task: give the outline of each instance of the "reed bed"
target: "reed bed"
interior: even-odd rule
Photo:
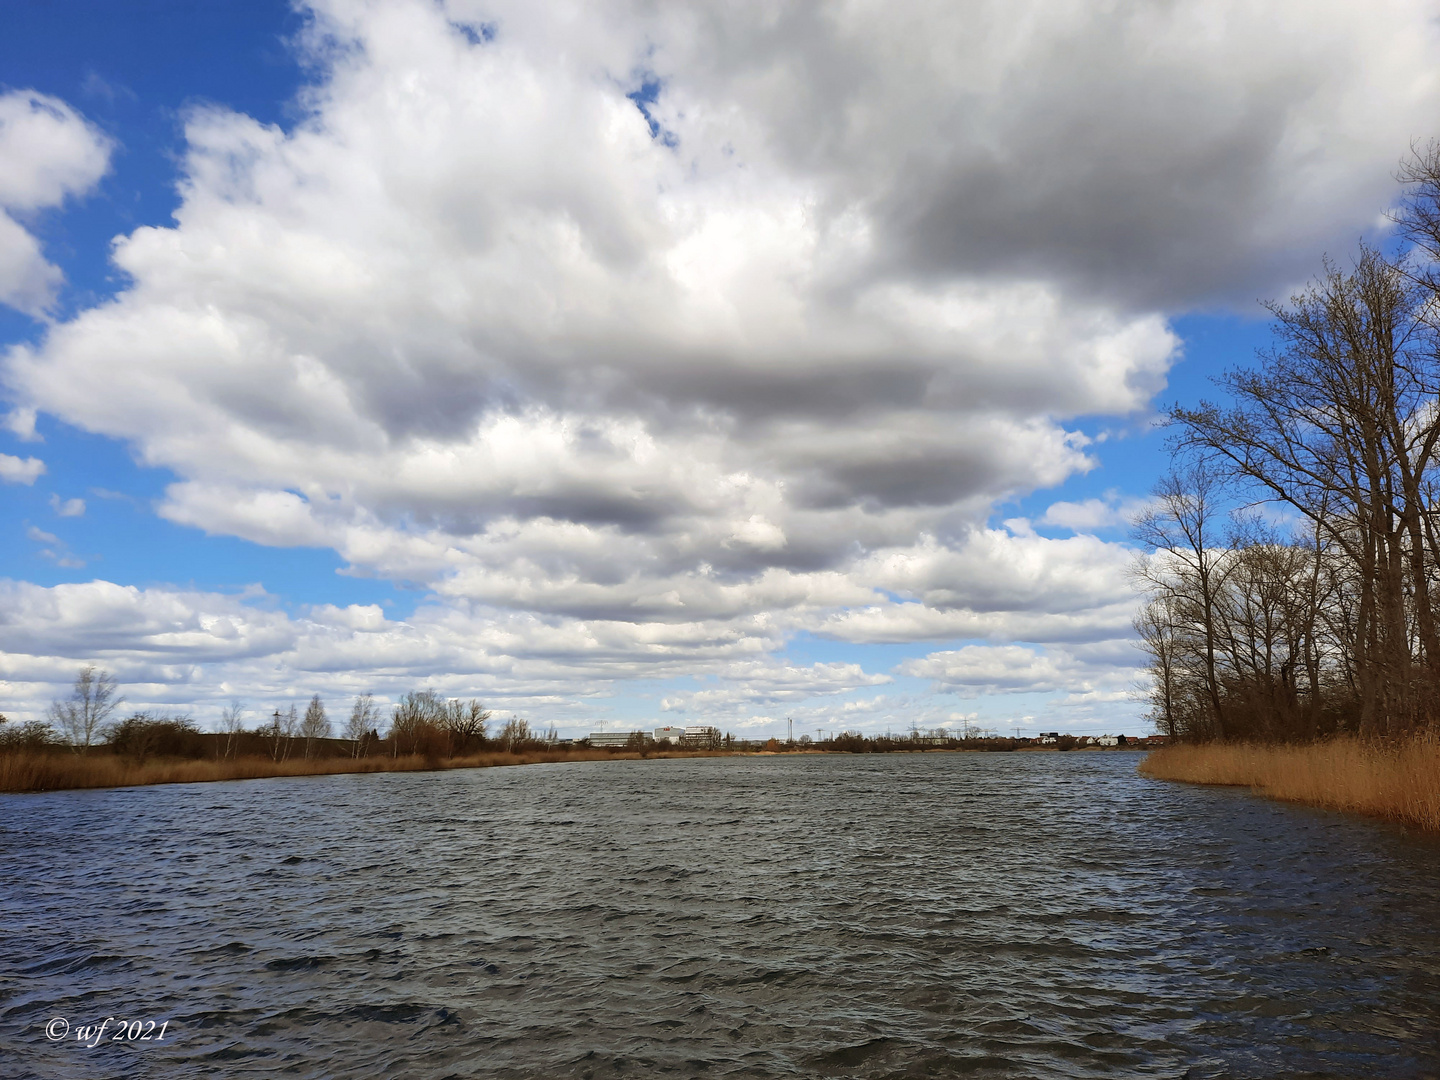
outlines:
[[[1215,744],[1179,745],[1155,750],[1140,763],[1140,772],[1153,778],[1211,785],[1247,786],[1265,797],[1387,819],[1428,831],[1440,831],[1440,742],[1428,738],[1382,743],[1342,738],[1319,743],[1300,745]]]
[[[593,749],[516,751],[496,751],[449,759],[427,758],[423,756],[295,759],[280,761],[259,757],[218,760],[154,760],[139,762],[112,754],[83,756],[63,751],[23,751],[0,754],[0,792],[24,792],[255,779],[269,777],[388,772],[430,771],[580,761],[712,756],[714,751],[652,751],[645,753]]]

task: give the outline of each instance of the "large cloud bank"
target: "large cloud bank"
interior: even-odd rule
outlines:
[[[854,641],[986,639],[1113,651],[1129,620],[1121,549],[1086,536],[1060,541],[985,526],[994,503],[1091,467],[1077,418],[1143,414],[1178,350],[1168,316],[1281,289],[1375,221],[1393,195],[1392,164],[1440,105],[1434,4],[1171,3],[735,4],[700,12],[638,3],[531,4],[322,0],[299,47],[316,70],[300,122],[286,132],[214,106],[190,114],[177,221],[118,238],[113,256],[133,284],[5,359],[12,402],[130,442],[142,460],[177,472],[160,511],[174,521],[267,544],[334,547],[354,570],[432,589],[435,677],[458,671],[436,626],[462,627],[471,651],[505,657],[518,619],[553,658],[546,700],[679,669],[723,678],[727,702],[789,701],[809,677],[766,657],[797,628]],[[912,670],[939,686],[1093,691],[1083,660],[951,652]],[[817,694],[879,683],[843,666],[812,672]],[[614,666],[598,677],[570,646],[587,635],[607,639]]]

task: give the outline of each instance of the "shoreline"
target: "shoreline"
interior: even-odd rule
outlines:
[[[721,756],[724,751],[704,750],[641,752],[586,749],[576,750],[496,751],[439,760],[418,755],[356,758],[331,757],[277,761],[257,756],[228,759],[155,759],[139,763],[110,753],[84,757],[62,752],[0,754],[0,794],[23,794],[55,791],[148,786],[181,783],[213,783],[281,777],[362,774],[389,772],[432,772],[538,764],[650,758],[687,758]]]
[[[156,758],[141,762],[111,753],[82,756],[61,750],[0,752],[0,795],[147,786],[180,783],[214,783],[280,777],[361,774],[388,772],[427,772],[573,762],[714,757],[860,756],[844,750],[796,749],[716,750],[712,749],[631,751],[593,748],[519,751],[497,751],[439,759],[421,756],[347,758],[343,757],[294,758],[276,762],[270,757],[249,756],[225,759]],[[987,748],[947,748],[919,747],[884,752],[909,754],[993,753]],[[1005,752],[1028,753],[1060,752],[1054,747],[1019,747]],[[1133,752],[1127,747],[1078,749],[1069,752]]]
[[[1353,738],[1339,738],[1315,744],[1184,744],[1153,750],[1139,765],[1139,773],[1150,778],[1209,786],[1244,786],[1262,797],[1389,821],[1427,832],[1440,832],[1440,743],[1415,739],[1387,744],[1363,742]]]

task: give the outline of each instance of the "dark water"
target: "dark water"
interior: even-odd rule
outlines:
[[[1440,1077],[1440,843],[1361,821],[1137,777],[1135,754],[1074,753],[617,762],[430,774],[388,774],[0,797],[0,1075],[7,1077],[509,1077],[513,1076]],[[169,1023],[163,1041],[80,1044],[75,1030],[108,1017]],[[48,1042],[44,1026],[57,1017],[73,1025],[66,1040]]]

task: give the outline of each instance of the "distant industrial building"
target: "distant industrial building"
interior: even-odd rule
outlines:
[[[664,726],[655,728],[652,733],[638,730],[607,732],[592,732],[588,737],[589,745],[599,747],[613,747],[624,746],[637,738],[640,742],[675,745],[693,749],[721,748],[723,741],[722,734],[718,728],[707,726]]]
[[[631,731],[601,732],[591,732],[587,738],[591,746],[602,747],[626,746],[633,739],[648,741],[651,737],[641,729]]]

